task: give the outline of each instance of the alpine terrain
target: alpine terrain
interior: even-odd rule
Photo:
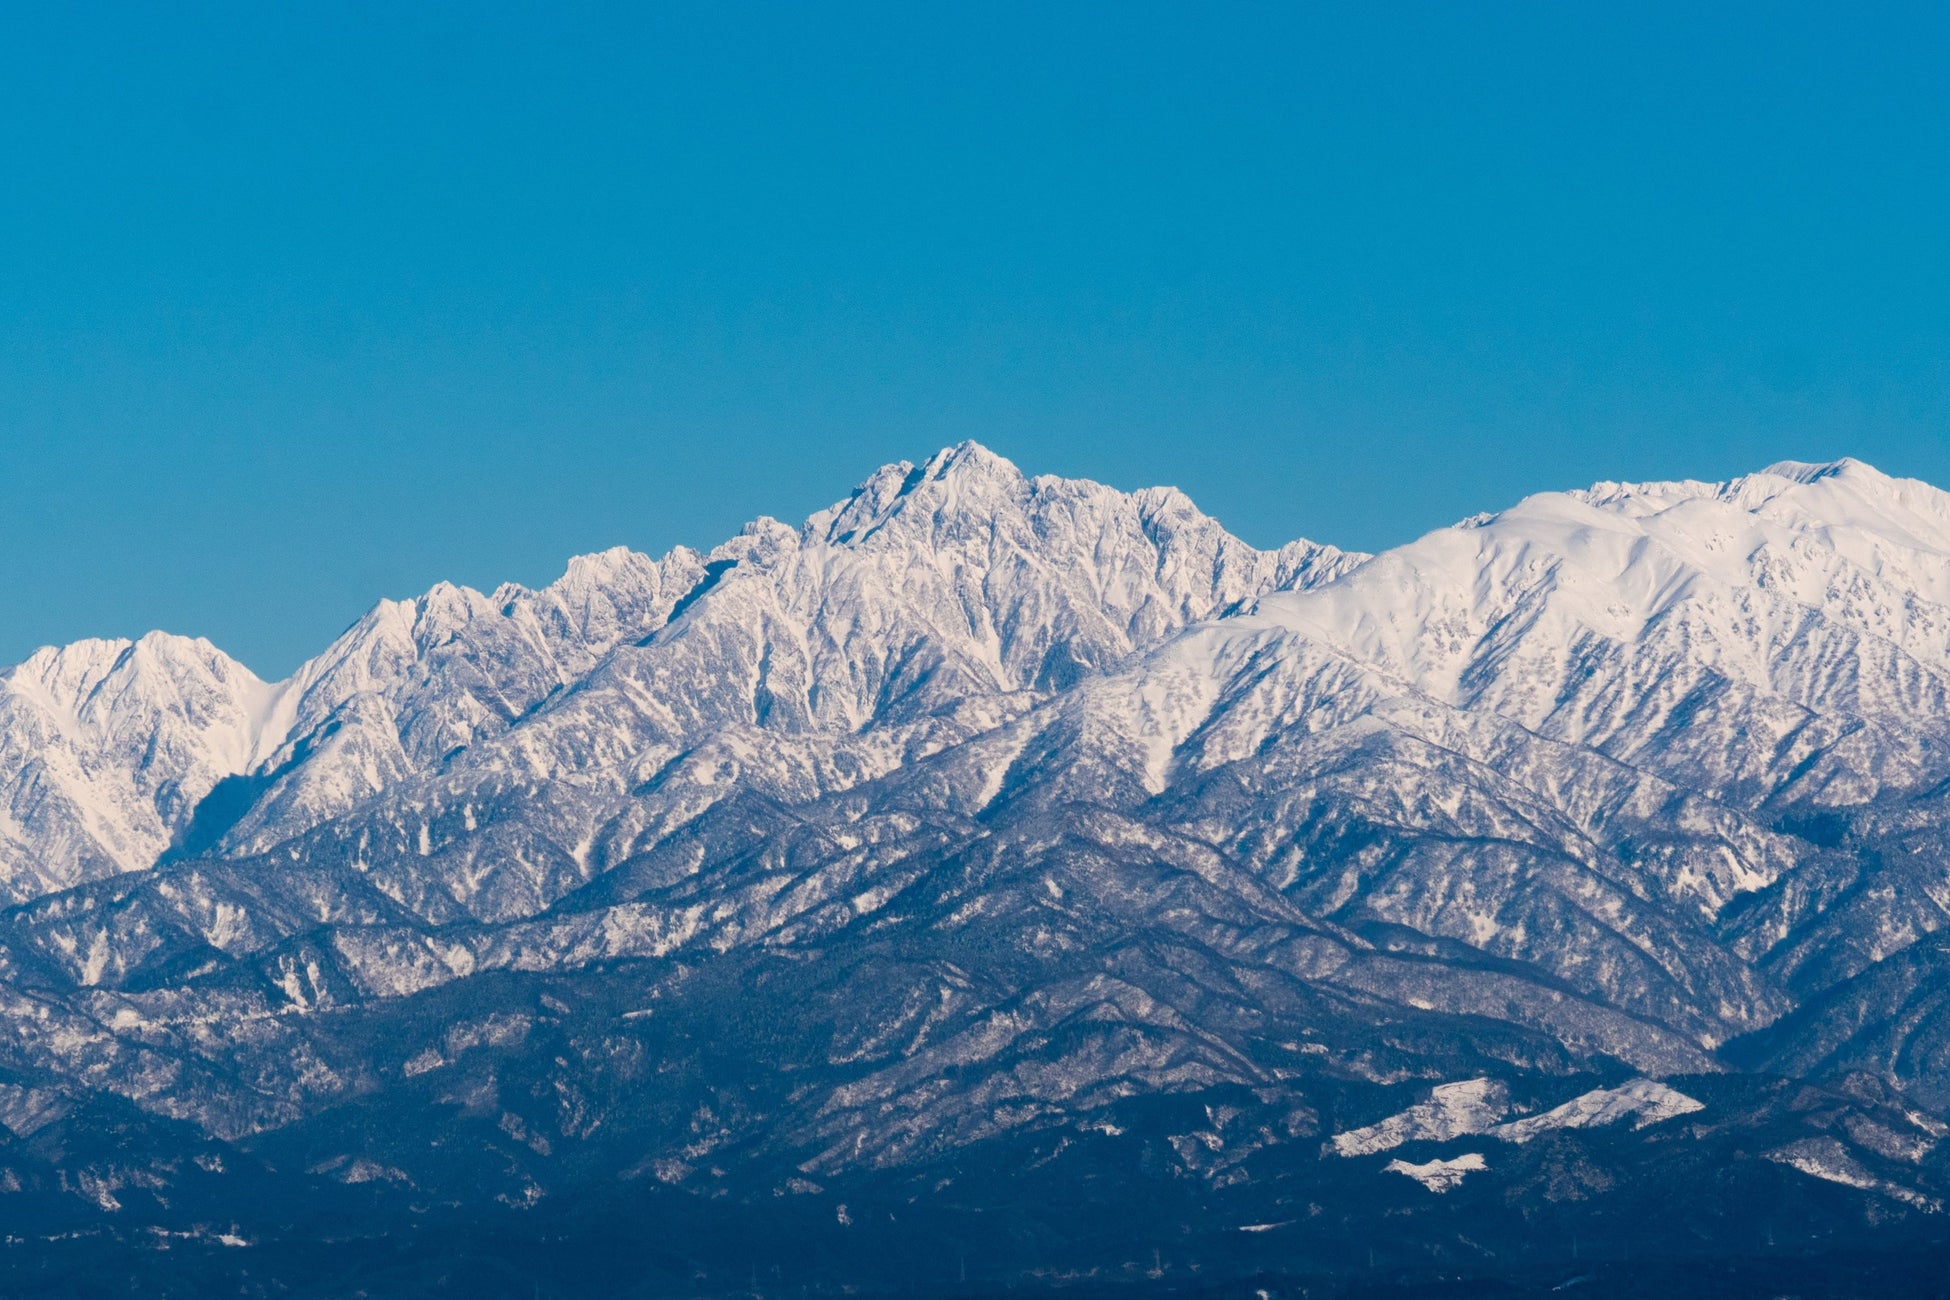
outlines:
[[[708,1295],[1090,1293],[1330,1294],[1347,1285],[1642,1288],[1898,1292],[1941,1266],[1950,1220],[1950,494],[1852,462],[1777,465],[1728,483],[1611,484],[1533,497],[1372,558],[1305,541],[1257,551],[1178,494],[1034,476],[967,444],[882,470],[798,528],[762,518],[713,551],[580,556],[553,585],[384,601],[286,681],[266,683],[208,643],[160,634],[45,649],[0,676],[0,1282],[5,1294]]]

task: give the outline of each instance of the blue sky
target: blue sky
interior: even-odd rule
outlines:
[[[757,512],[795,519],[841,495],[873,466],[975,436],[1031,470],[1178,486],[1253,543],[1304,535],[1371,550],[1535,490],[1619,477],[1723,477],[1773,461],[1850,455],[1950,485],[1950,113],[1940,63],[1950,26],[1940,6],[1594,5],[334,5],[10,6],[0,12],[0,572],[0,662],[48,642],[161,628],[210,637],[268,676],[286,672],[382,595],[412,595],[438,580],[547,582],[575,551],[713,544]]]

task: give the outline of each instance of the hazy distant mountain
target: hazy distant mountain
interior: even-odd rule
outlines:
[[[1370,559],[1308,542],[1255,551],[1175,493],[1035,477],[968,443],[916,465],[890,465],[797,529],[764,518],[709,554],[582,556],[549,588],[454,589],[379,606],[286,682],[267,685],[207,644],[159,635],[42,651],[0,682],[0,1115],[0,1188],[50,1234],[176,1232],[181,1251],[274,1251],[332,1229],[357,1241],[437,1222],[534,1240],[623,1221],[686,1226],[640,1268],[650,1287],[734,1290],[759,1239],[779,1286],[945,1282],[949,1242],[972,1286],[1149,1270],[1358,1272],[1361,1241],[1400,1268],[1554,1266],[1553,1249],[1749,1251],[1939,1233],[1950,1107],[1950,785],[1950,494],[1857,464],[1780,465],[1729,483],[1613,484],[1534,497]]]

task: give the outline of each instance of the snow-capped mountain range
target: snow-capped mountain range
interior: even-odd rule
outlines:
[[[0,1186],[60,1188],[108,1216],[214,1172],[35,1148],[93,1106],[226,1153],[415,1205],[499,1198],[525,1207],[619,1182],[759,1204],[906,1169],[955,1181],[981,1151],[1034,1163],[1144,1141],[1160,1169],[1210,1192],[1359,1178],[1379,1196],[1505,1196],[1577,1143],[1585,1198],[1711,1151],[1754,1177],[1842,1189],[1882,1217],[1933,1215],[1950,1173],[1936,1152],[1950,1104],[1950,714],[1950,494],[1855,463],[1777,465],[1728,483],[1612,484],[1533,497],[1372,558],[1305,541],[1265,553],[1236,540],[1179,493],[1031,476],[967,443],[917,465],[891,464],[796,529],[764,518],[710,553],[585,555],[554,585],[384,601],[285,682],[265,683],[208,643],[163,635],[42,650],[0,679],[0,1119],[14,1135]],[[1197,1098],[1203,1118],[1145,1110]]]

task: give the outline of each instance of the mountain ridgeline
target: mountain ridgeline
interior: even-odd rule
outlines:
[[[1807,1249],[1937,1250],[1950,1168],[1950,494],[1855,463],[1779,465],[1728,483],[1612,484],[1533,497],[1372,558],[1305,541],[1257,551],[1176,493],[1031,476],[967,443],[915,465],[889,465],[797,529],[763,518],[711,553],[585,555],[548,588],[456,589],[378,606],[285,682],[265,683],[208,643],[163,635],[42,650],[0,681],[0,1207],[14,1224],[0,1264],[10,1294],[99,1265],[192,1293],[216,1280],[269,1294],[301,1275],[370,1294],[739,1293],[856,1287],[976,1294],[1038,1283],[1113,1289],[1256,1278],[1259,1289],[1478,1273],[1548,1289],[1573,1265],[1644,1286],[1633,1258],[1768,1259]]]

